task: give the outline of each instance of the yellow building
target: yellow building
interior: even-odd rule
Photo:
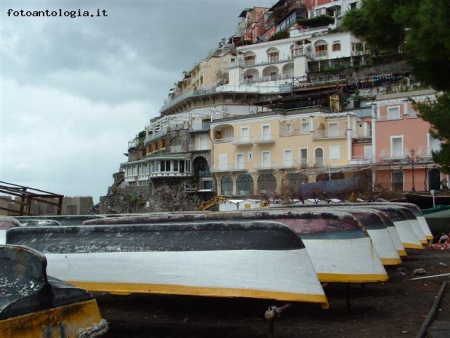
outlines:
[[[217,184],[217,195],[226,196],[238,195],[257,196],[283,194],[286,188],[301,184],[347,177],[345,173],[356,169],[357,165],[352,164],[352,147],[355,140],[364,137],[364,122],[355,123],[359,118],[352,113],[336,113],[321,107],[298,110],[265,112],[218,120],[211,123],[211,137],[213,141],[211,170]]]

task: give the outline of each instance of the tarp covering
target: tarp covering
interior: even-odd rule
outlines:
[[[362,177],[358,175],[358,177],[325,181],[312,183],[305,183],[298,186],[298,191],[301,196],[306,199],[319,197],[325,195],[329,198],[337,197],[341,194],[347,192],[359,190],[362,186]]]

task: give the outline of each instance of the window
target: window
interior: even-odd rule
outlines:
[[[248,152],[248,159],[249,161],[253,160],[253,156],[252,152]]]
[[[227,168],[227,154],[220,154],[219,158],[220,166],[220,170],[226,170]]]
[[[308,149],[306,148],[301,148],[300,151],[300,164],[304,166],[308,164]]]
[[[392,190],[395,191],[403,191],[403,171],[399,170],[394,170],[392,174]]]
[[[227,175],[228,176],[223,176],[221,180],[221,194],[224,195],[232,195],[233,191],[233,182],[232,177]]]
[[[398,106],[394,106],[396,107],[388,107],[387,110],[387,119],[389,120],[400,119],[400,107]]]
[[[225,138],[227,141],[231,141],[233,137],[233,135],[232,130],[229,130],[225,131]]]
[[[332,45],[332,50],[333,52],[337,51],[341,51],[341,45],[340,41],[334,41]]]
[[[329,148],[329,152],[330,160],[340,160],[340,146],[330,146]]]
[[[404,157],[403,146],[403,137],[401,136],[392,136],[391,139],[391,157],[394,158],[402,158]]]
[[[324,162],[323,148],[316,148],[314,152],[314,164],[318,166],[323,166]]]
[[[292,123],[287,123],[282,126],[282,131],[284,135],[290,135],[292,132]]]
[[[238,194],[240,195],[244,195],[253,194],[254,187],[253,178],[249,175],[245,174],[243,175],[239,175],[236,180],[236,189]]]
[[[207,136],[205,135],[200,135],[199,138],[199,150],[206,150],[207,148]]]
[[[269,62],[275,62],[279,61],[279,52],[277,51],[271,51],[267,53],[268,61]]]
[[[372,160],[372,146],[364,146],[364,160]]]
[[[270,134],[270,125],[263,125],[262,128],[262,140],[269,140],[271,139]]]
[[[256,56],[253,54],[247,54],[249,55],[245,55],[244,60],[246,66],[250,65],[254,65],[255,64]]]
[[[238,154],[236,154],[236,164],[237,169],[241,169],[240,170],[244,169],[244,154],[240,153]]]
[[[292,154],[292,150],[284,150],[284,165],[287,167],[289,167],[293,165]]]
[[[307,122],[302,122],[301,125],[301,134],[309,134],[310,132],[310,123],[309,121]]]
[[[250,141],[249,131],[249,127],[242,127],[241,130],[241,142],[245,142],[246,143]]]
[[[329,123],[328,128],[328,137],[335,137],[339,136],[338,125],[338,123],[336,122],[332,123]]]
[[[320,45],[316,45],[315,48],[316,55],[317,57],[326,56],[328,55],[328,48],[327,44],[318,44]]]
[[[162,172],[166,172],[171,171],[170,165],[170,161],[168,160],[163,160],[161,161],[160,162],[160,171]]]
[[[270,153],[269,151],[265,151],[263,152],[262,153],[262,167],[265,168],[270,168]]]

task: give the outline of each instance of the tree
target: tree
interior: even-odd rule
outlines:
[[[448,129],[450,116],[450,60],[450,10],[450,1],[446,0],[363,0],[360,8],[348,11],[343,20],[343,27],[367,42],[374,53],[379,53],[396,51],[401,47],[412,73],[417,81],[438,91],[443,91],[438,96],[437,101],[432,101],[416,104],[422,118],[431,123],[431,133],[441,141],[442,146],[440,151],[433,153],[433,160],[442,166],[443,172],[450,173],[450,133]]]

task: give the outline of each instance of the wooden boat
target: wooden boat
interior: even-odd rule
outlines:
[[[372,209],[365,208],[363,209],[347,209],[349,213],[356,217],[361,223],[361,225],[368,233],[373,242],[381,261],[383,265],[398,265],[402,263],[402,261],[392,238],[391,233],[379,213]]]
[[[405,215],[410,224],[411,227],[422,245],[427,245],[428,243],[428,239],[427,239],[423,230],[417,218],[414,214],[410,208],[400,204],[395,203],[389,206],[392,208],[396,208],[402,211]]]
[[[439,205],[433,208],[422,210],[422,212],[427,223],[433,236],[433,241],[438,240],[442,234],[450,234],[450,206],[443,205]]]
[[[203,221],[216,222],[231,219],[238,222],[259,221],[275,221],[287,225],[300,237],[304,244],[320,281],[326,282],[366,283],[373,282],[386,281],[388,276],[384,268],[369,236],[361,227],[358,221],[350,214],[343,212],[328,212],[313,210],[304,211],[292,209],[285,210],[275,209],[249,210],[242,210],[230,212],[167,213],[149,214],[137,216],[130,216],[88,221],[84,224],[104,224],[108,223],[117,224],[133,223],[142,224],[179,221],[188,222],[199,222]]]
[[[161,224],[85,226],[38,227],[20,227],[7,230],[7,243],[31,246],[44,253],[48,260],[48,271],[54,276],[90,291],[99,291],[119,294],[146,293],[219,297],[239,297],[269,299],[283,301],[316,303],[327,309],[328,302],[303,242],[285,225],[275,222],[174,222]]]
[[[406,214],[404,209],[398,208],[388,205],[382,205],[378,204],[373,206],[373,208],[384,211],[391,219],[393,222],[403,245],[407,249],[412,249],[423,250],[424,247],[414,230]]]
[[[374,211],[382,220],[386,226],[399,256],[402,258],[403,257],[407,257],[407,252],[400,239],[399,235],[397,231],[394,223],[391,219],[386,213],[381,210],[376,209],[372,209],[368,207],[364,209]]]
[[[420,226],[425,236],[428,241],[432,241],[434,236],[433,235],[427,221],[424,216],[422,211],[421,211],[417,205],[410,203],[395,203],[397,204],[408,208],[414,215],[419,223]]]
[[[339,203],[338,205],[320,204],[313,206],[319,209],[326,208],[327,210],[335,208],[370,208],[383,211],[393,222],[398,235],[404,248],[409,249],[424,249],[422,242],[419,241],[419,237],[413,229],[413,224],[410,219],[416,220],[415,216],[410,212],[407,212],[404,206],[400,206],[395,203]],[[289,208],[294,208],[307,209],[313,207],[309,205],[294,205]],[[427,242],[423,234],[422,236],[423,242]]]
[[[421,209],[428,209],[433,207],[433,205],[450,205],[450,195],[448,190],[442,190],[440,191],[436,191],[434,198],[434,203],[433,201],[433,197],[430,192],[411,193],[413,192],[407,193],[405,195],[407,202],[417,205]]]
[[[88,292],[46,275],[46,258],[41,253],[25,247],[9,245],[0,245],[0,330],[2,338],[44,338],[56,336],[70,338],[97,337],[105,333],[108,328],[107,322],[101,318],[97,303]]]

